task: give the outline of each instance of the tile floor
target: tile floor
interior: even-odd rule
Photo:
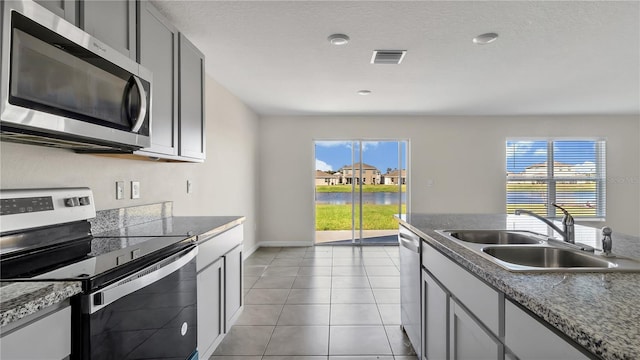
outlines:
[[[260,248],[244,261],[245,307],[243,313],[212,356],[213,360],[400,360],[415,360],[416,356],[406,336],[400,327],[399,258],[397,246],[354,247],[346,246],[318,246],[290,248]]]

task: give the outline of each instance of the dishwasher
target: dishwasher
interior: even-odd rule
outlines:
[[[400,258],[400,285],[401,307],[401,325],[404,331],[407,335],[414,349],[418,359],[421,359],[421,289],[420,238],[404,227],[400,225],[398,237]]]

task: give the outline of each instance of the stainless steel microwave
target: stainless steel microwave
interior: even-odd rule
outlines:
[[[107,151],[126,152],[150,146],[151,118],[151,72],[110,47],[32,1],[2,1],[1,33],[2,45],[1,50],[0,127],[2,140],[73,149],[79,151]]]

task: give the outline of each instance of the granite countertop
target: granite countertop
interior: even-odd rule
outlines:
[[[121,240],[113,239],[127,237],[126,242],[141,242],[154,237],[157,243],[163,237],[170,241],[180,241],[188,237],[198,236],[198,241],[205,241],[214,236],[245,221],[245,216],[189,216],[185,217],[168,217],[117,229],[94,234],[96,244],[101,244],[100,249],[91,249],[95,251],[106,251],[101,247],[112,248],[111,242],[118,241],[116,248],[122,247]],[[47,307],[61,302],[82,292],[81,281],[44,281],[40,282],[22,281],[2,281],[0,288],[0,326],[4,326],[23,318]],[[100,224],[107,227],[109,224]]]
[[[126,227],[98,233],[93,233],[94,237],[139,237],[152,236],[156,237],[167,236],[192,236],[197,235],[199,241],[203,240],[220,233],[245,221],[245,216],[174,216]]]
[[[74,295],[79,294],[82,290],[80,281],[75,281],[53,282],[44,281],[42,282],[3,282],[0,286],[0,326],[4,326],[37,312],[47,307],[60,303]]]
[[[546,234],[548,227],[543,223],[531,217],[499,214],[491,215],[408,214],[400,219],[401,223],[407,226],[440,251],[505,294],[509,298],[522,305],[598,357],[605,359],[640,359],[640,282],[640,273],[609,272],[599,273],[554,272],[550,273],[520,273],[508,271],[438,233],[434,230],[494,229],[525,230]],[[613,253],[640,259],[640,238],[616,233],[613,228]],[[600,229],[576,225],[576,242],[581,242],[599,249]]]

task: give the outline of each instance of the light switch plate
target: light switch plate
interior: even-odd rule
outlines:
[[[138,181],[132,181],[131,184],[131,199],[139,199],[140,197],[140,182]]]
[[[191,180],[187,180],[187,194],[190,194],[193,190],[193,184]]]
[[[124,181],[117,181],[116,184],[116,200],[120,200],[124,199]]]

